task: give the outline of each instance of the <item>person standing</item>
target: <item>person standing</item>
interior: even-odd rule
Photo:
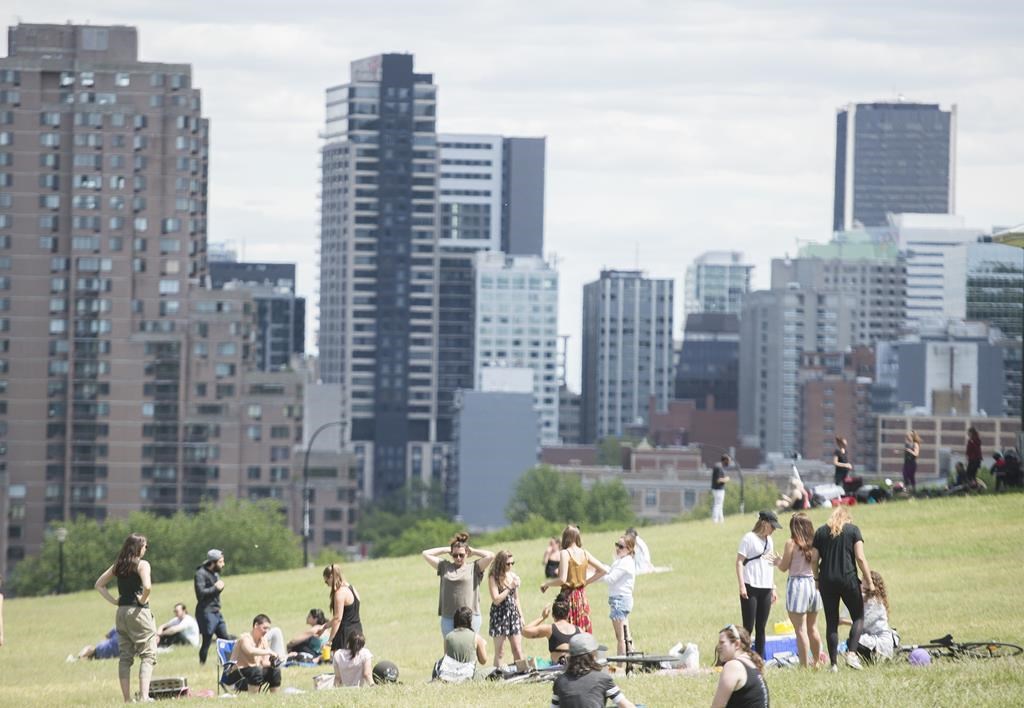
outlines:
[[[844,487],[844,481],[852,475],[853,465],[849,462],[847,448],[847,442],[845,438],[837,436],[835,439],[836,448],[835,449],[832,463],[834,467],[834,483],[840,487]]]
[[[199,651],[199,661],[201,665],[205,664],[213,637],[228,639],[229,635],[221,610],[220,596],[225,586],[224,582],[219,576],[224,567],[225,561],[223,552],[214,548],[209,550],[205,562],[197,567],[194,579],[194,588],[197,601],[196,608],[196,618],[202,639]]]
[[[626,639],[628,635],[628,617],[633,608],[633,598],[637,566],[635,554],[634,536],[627,533],[617,539],[615,543],[615,559],[611,565],[608,573],[600,579],[609,585],[608,592],[608,601],[610,609],[610,615],[617,642],[617,651],[620,656],[627,654]]]
[[[558,577],[558,573],[561,548],[558,539],[551,537],[543,557],[544,569],[544,574],[546,578],[553,578]]]
[[[330,645],[332,653],[344,649],[347,645],[347,636],[354,632],[364,634],[361,623],[360,610],[360,598],[355,588],[345,581],[339,564],[334,563],[326,567],[323,572],[323,579],[330,589],[329,594],[329,601],[332,611],[332,618],[330,624]]]
[[[712,472],[711,488],[712,502],[711,519],[713,523],[724,523],[724,515],[725,485],[730,481],[730,477],[725,474],[725,469],[727,469],[731,462],[730,456],[726,454],[721,456],[719,463],[714,466]]]
[[[125,540],[115,561],[96,581],[94,587],[106,600],[117,607],[115,627],[119,638],[119,659],[118,675],[123,698],[126,703],[131,701],[130,684],[130,671],[136,655],[140,658],[139,684],[141,700],[148,700],[151,678],[156,661],[157,627],[148,603],[151,592],[151,570],[149,562],[143,559],[148,547],[146,536],[132,532]],[[118,589],[118,598],[112,595],[107,587],[116,579]]]
[[[809,517],[802,512],[797,512],[790,519],[791,538],[786,542],[782,556],[778,566],[781,571],[789,573],[786,591],[786,608],[795,630],[799,659],[802,666],[809,667],[816,665],[821,649],[821,640],[816,623],[817,615],[821,607],[821,600],[814,578],[814,569],[817,565],[819,555],[813,545],[814,527]]]
[[[777,559],[771,536],[781,526],[775,513],[770,511],[761,511],[751,532],[746,533],[742,538],[737,551],[735,566],[739,588],[742,622],[745,629],[755,637],[754,648],[760,656],[764,651],[766,627],[771,607],[777,601],[777,592],[773,575],[774,565]]]
[[[459,532],[452,538],[448,547],[439,547],[423,550],[422,557],[434,569],[439,578],[439,589],[438,612],[442,637],[447,636],[454,628],[454,613],[462,607],[469,607],[473,614],[471,626],[474,632],[479,632],[481,624],[479,590],[485,571],[496,556],[493,552],[481,549],[474,549],[469,546],[469,533]],[[466,564],[467,559],[472,556],[477,556],[477,561]],[[444,553],[450,554],[451,561],[441,558]]]
[[[490,570],[488,582],[492,603],[489,616],[489,633],[495,643],[494,666],[499,667],[502,661],[505,639],[509,640],[514,660],[523,659],[522,644],[522,633],[523,623],[521,606],[517,592],[521,584],[519,576],[512,570],[515,560],[511,552],[503,550],[498,552]]]
[[[921,438],[915,431],[911,430],[905,437],[904,458],[902,473],[904,486],[911,491],[916,492],[916,474],[917,464],[920,453],[920,448]]]
[[[830,671],[837,671],[838,647],[839,607],[840,599],[849,611],[851,626],[845,657],[849,668],[857,670],[863,668],[857,653],[864,622],[864,605],[861,586],[862,582],[856,574],[860,567],[865,592],[870,593],[874,591],[871,573],[864,552],[864,542],[859,528],[852,523],[847,506],[838,506],[833,511],[826,524],[817,529],[814,536],[813,545],[819,556],[816,575],[826,621],[826,640],[830,661]]]
[[[561,594],[567,598],[570,606],[569,621],[583,632],[592,632],[592,624],[589,616],[590,608],[585,591],[586,585],[599,579],[608,572],[608,568],[582,547],[581,535],[578,528],[570,523],[563,531],[561,542],[559,577],[551,579],[540,586],[541,592],[545,592],[550,587],[562,586]],[[594,573],[588,578],[588,568],[594,568]]]
[[[973,488],[977,486],[977,475],[983,458],[982,447],[980,436],[976,428],[972,426],[968,430],[965,454],[967,460],[966,477],[966,482],[969,487]]]

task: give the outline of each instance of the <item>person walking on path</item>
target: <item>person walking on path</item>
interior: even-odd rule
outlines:
[[[340,565],[335,563],[327,566],[323,572],[323,580],[329,588],[329,601],[332,613],[330,624],[330,645],[332,653],[346,648],[348,643],[347,637],[354,632],[364,634],[360,615],[360,598],[355,588],[344,579]]]
[[[570,606],[569,622],[576,626],[583,632],[588,633],[592,631],[592,624],[590,618],[590,608],[585,591],[586,585],[598,580],[608,572],[608,568],[582,547],[581,535],[578,527],[570,524],[562,531],[559,576],[549,580],[540,586],[541,592],[545,592],[550,587],[562,587],[561,594],[567,598]],[[588,579],[588,568],[593,568],[594,572]]]
[[[119,639],[119,661],[118,674],[124,702],[131,702],[130,679],[131,668],[136,656],[140,657],[139,684],[139,698],[144,701],[149,700],[149,691],[153,670],[156,662],[157,628],[149,603],[152,586],[150,563],[143,558],[148,548],[148,541],[144,535],[133,533],[126,538],[115,561],[97,580],[94,587],[106,600],[117,607],[115,626]],[[117,599],[110,593],[108,586],[116,579],[118,590]]]
[[[832,463],[834,467],[834,482],[837,486],[845,488],[844,483],[846,479],[852,475],[853,466],[848,460],[847,442],[845,438],[837,436],[835,439],[836,448],[835,449]]]
[[[224,552],[214,548],[208,551],[206,559],[196,570],[194,581],[194,588],[197,602],[196,607],[196,618],[202,639],[199,651],[199,661],[201,665],[205,664],[213,637],[229,639],[226,623],[222,615],[220,596],[225,586],[219,575],[225,566]]]
[[[916,474],[917,464],[920,453],[920,447],[921,439],[917,432],[912,430],[906,434],[904,449],[904,460],[902,470],[903,481],[904,485],[909,491],[916,492]]]
[[[760,656],[764,653],[766,627],[771,607],[777,600],[777,592],[773,575],[774,565],[777,560],[771,536],[781,526],[775,513],[770,511],[761,511],[752,530],[743,536],[737,551],[735,567],[739,588],[742,622],[745,629],[755,637],[754,648]]]
[[[851,626],[845,658],[849,667],[858,670],[863,668],[857,653],[864,622],[864,606],[862,587],[866,593],[874,593],[871,572],[864,553],[864,542],[859,528],[852,523],[847,506],[838,506],[833,511],[826,524],[817,529],[814,536],[813,545],[819,556],[816,576],[826,620],[826,640],[830,662],[830,671],[837,671],[838,649],[839,606],[840,599],[849,611]],[[863,581],[857,575],[858,567]]]
[[[469,533],[459,532],[451,540],[449,546],[426,549],[422,553],[424,560],[435,570],[439,580],[438,614],[440,618],[440,627],[443,638],[454,629],[454,613],[462,607],[469,607],[473,614],[471,624],[473,631],[478,633],[481,625],[479,590],[485,572],[496,555],[488,550],[470,548]],[[474,556],[478,557],[475,562],[467,563],[467,559]],[[445,554],[450,554],[451,561],[441,557]]]
[[[495,647],[494,654],[494,666],[499,667],[502,663],[505,639],[508,639],[512,650],[513,659],[517,661],[523,658],[522,641],[523,618],[518,592],[521,582],[519,577],[512,569],[516,561],[511,552],[503,550],[498,552],[490,571],[488,583],[492,603],[489,616],[489,635],[494,638]]]
[[[730,481],[730,477],[725,474],[725,471],[731,463],[730,455],[721,455],[720,462],[713,467],[711,485],[712,504],[711,519],[713,523],[724,523],[724,511],[725,485]]]
[[[816,625],[817,615],[821,608],[821,600],[814,578],[814,570],[818,562],[818,551],[813,547],[814,528],[810,518],[802,512],[797,512],[791,517],[789,526],[791,537],[786,543],[778,566],[781,571],[789,573],[786,592],[786,609],[795,630],[799,659],[802,666],[811,667],[816,664],[821,651],[821,638]]]

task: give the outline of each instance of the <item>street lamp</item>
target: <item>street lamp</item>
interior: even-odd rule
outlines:
[[[59,576],[57,590],[57,594],[63,594],[64,590],[64,544],[68,535],[67,528],[60,527],[55,530],[55,536],[58,542],[59,562]]]
[[[308,566],[308,549],[310,533],[310,516],[309,471],[309,458],[312,447],[318,435],[327,428],[335,426],[345,426],[348,422],[344,420],[338,420],[323,424],[313,432],[305,451],[303,469],[303,567]]]
[[[740,487],[739,506],[739,511],[741,515],[745,513],[745,495],[743,471],[736,458],[735,453],[735,448],[731,446],[727,449],[701,442],[698,445],[702,448],[707,447],[717,451],[722,454],[727,454],[734,465],[739,478]]]

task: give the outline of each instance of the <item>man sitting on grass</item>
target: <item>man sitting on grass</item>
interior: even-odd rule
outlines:
[[[169,647],[175,645],[189,645],[197,648],[200,643],[200,636],[198,624],[195,618],[188,614],[186,606],[182,603],[178,603],[173,607],[174,618],[159,627],[157,634],[159,638],[158,647]]]
[[[260,687],[264,684],[269,684],[271,693],[276,693],[281,684],[280,660],[276,652],[268,646],[267,635],[271,629],[271,620],[266,614],[258,614],[253,620],[251,633],[243,633],[238,637],[231,656],[231,661],[235,662],[237,670],[245,681],[240,690],[246,690],[248,686]]]

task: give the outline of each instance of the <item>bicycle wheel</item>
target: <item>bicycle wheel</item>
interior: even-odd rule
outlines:
[[[1016,656],[1024,653],[1024,648],[1013,644],[998,642],[972,642],[959,645],[961,653],[966,657],[975,658],[994,658]]]

